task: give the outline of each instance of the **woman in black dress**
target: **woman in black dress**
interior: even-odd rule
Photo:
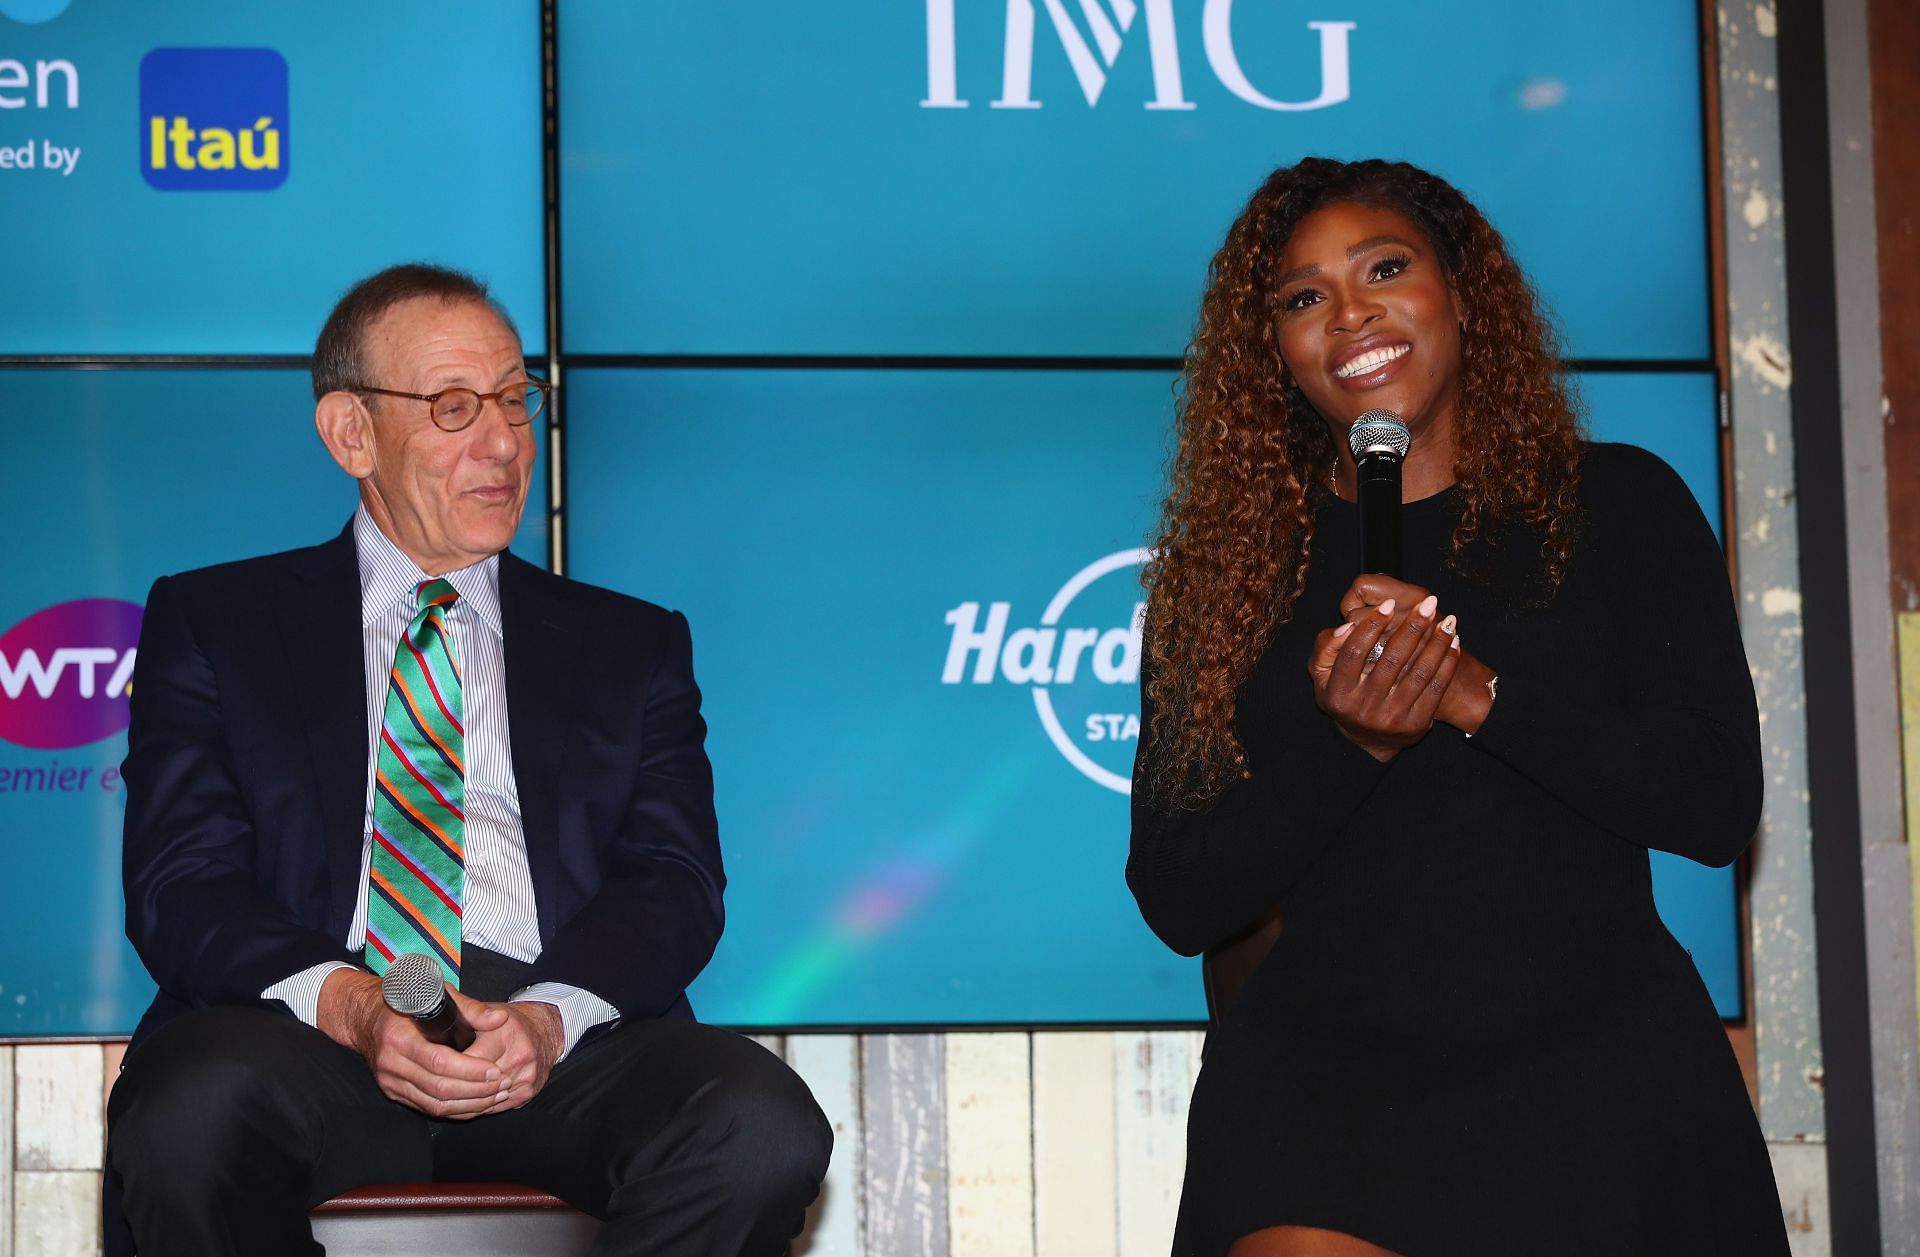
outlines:
[[[1407,165],[1308,159],[1267,179],[1215,257],[1180,404],[1179,446],[1156,559],[1148,571],[1147,651],[1128,878],[1147,922],[1174,950],[1193,955],[1233,938],[1278,907],[1280,940],[1214,1029],[1194,1096],[1176,1251],[1182,1257],[1670,1255],[1768,1257],[1788,1251],[1768,1156],[1722,1027],[1690,960],[1659,921],[1650,891],[1649,847],[1720,866],[1738,857],[1759,821],[1761,774],[1756,710],[1721,551],[1685,485],[1656,457],[1631,447],[1584,442],[1536,298],[1488,222],[1446,182]],[[1354,575],[1361,565],[1349,429],[1364,410],[1397,413],[1413,435],[1403,471],[1404,580]]]

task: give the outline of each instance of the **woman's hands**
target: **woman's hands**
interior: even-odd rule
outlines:
[[[1437,719],[1472,733],[1478,729],[1492,703],[1486,683],[1495,674],[1461,648],[1454,616],[1438,619],[1437,598],[1422,588],[1375,573],[1358,577],[1341,601],[1342,625],[1321,631],[1308,666],[1318,705],[1332,717],[1343,734],[1383,763],[1424,737]]]

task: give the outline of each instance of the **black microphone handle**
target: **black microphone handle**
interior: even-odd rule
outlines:
[[[415,1018],[420,1033],[430,1041],[446,1045],[463,1052],[475,1040],[474,1032],[459,1012],[454,1000],[444,993],[437,1007]]]
[[[1400,579],[1402,564],[1401,528],[1401,460],[1392,456],[1372,455],[1357,462],[1357,498],[1359,509],[1363,573],[1379,573]]]

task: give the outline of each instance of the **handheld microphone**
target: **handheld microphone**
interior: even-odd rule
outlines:
[[[1375,408],[1361,414],[1349,431],[1349,444],[1357,466],[1357,498],[1359,507],[1363,572],[1400,577],[1402,564],[1401,525],[1402,462],[1411,447],[1411,433],[1394,412]]]
[[[394,1013],[414,1019],[424,1038],[463,1051],[474,1042],[474,1033],[448,994],[437,962],[425,954],[407,953],[396,958],[382,977],[383,998]]]

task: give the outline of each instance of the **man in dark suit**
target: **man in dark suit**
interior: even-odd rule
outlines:
[[[359,483],[359,510],[343,534],[321,546],[161,578],[148,597],[129,734],[124,875],[129,935],[161,990],[136,1032],[110,1103],[110,1165],[142,1256],[315,1252],[307,1209],[349,1187],[377,1181],[517,1181],[542,1187],[607,1220],[596,1253],[776,1254],[795,1233],[824,1173],[832,1135],[803,1083],[752,1041],[695,1022],[683,991],[710,958],[722,928],[722,871],[687,623],[678,613],[549,574],[507,554],[530,486],[543,385],[527,376],[517,331],[476,280],[440,268],[406,265],[362,281],[336,307],[315,348],[316,428],[334,460]],[[383,1002],[379,973],[406,951],[432,956],[475,1037],[464,1051],[430,1041]]]

